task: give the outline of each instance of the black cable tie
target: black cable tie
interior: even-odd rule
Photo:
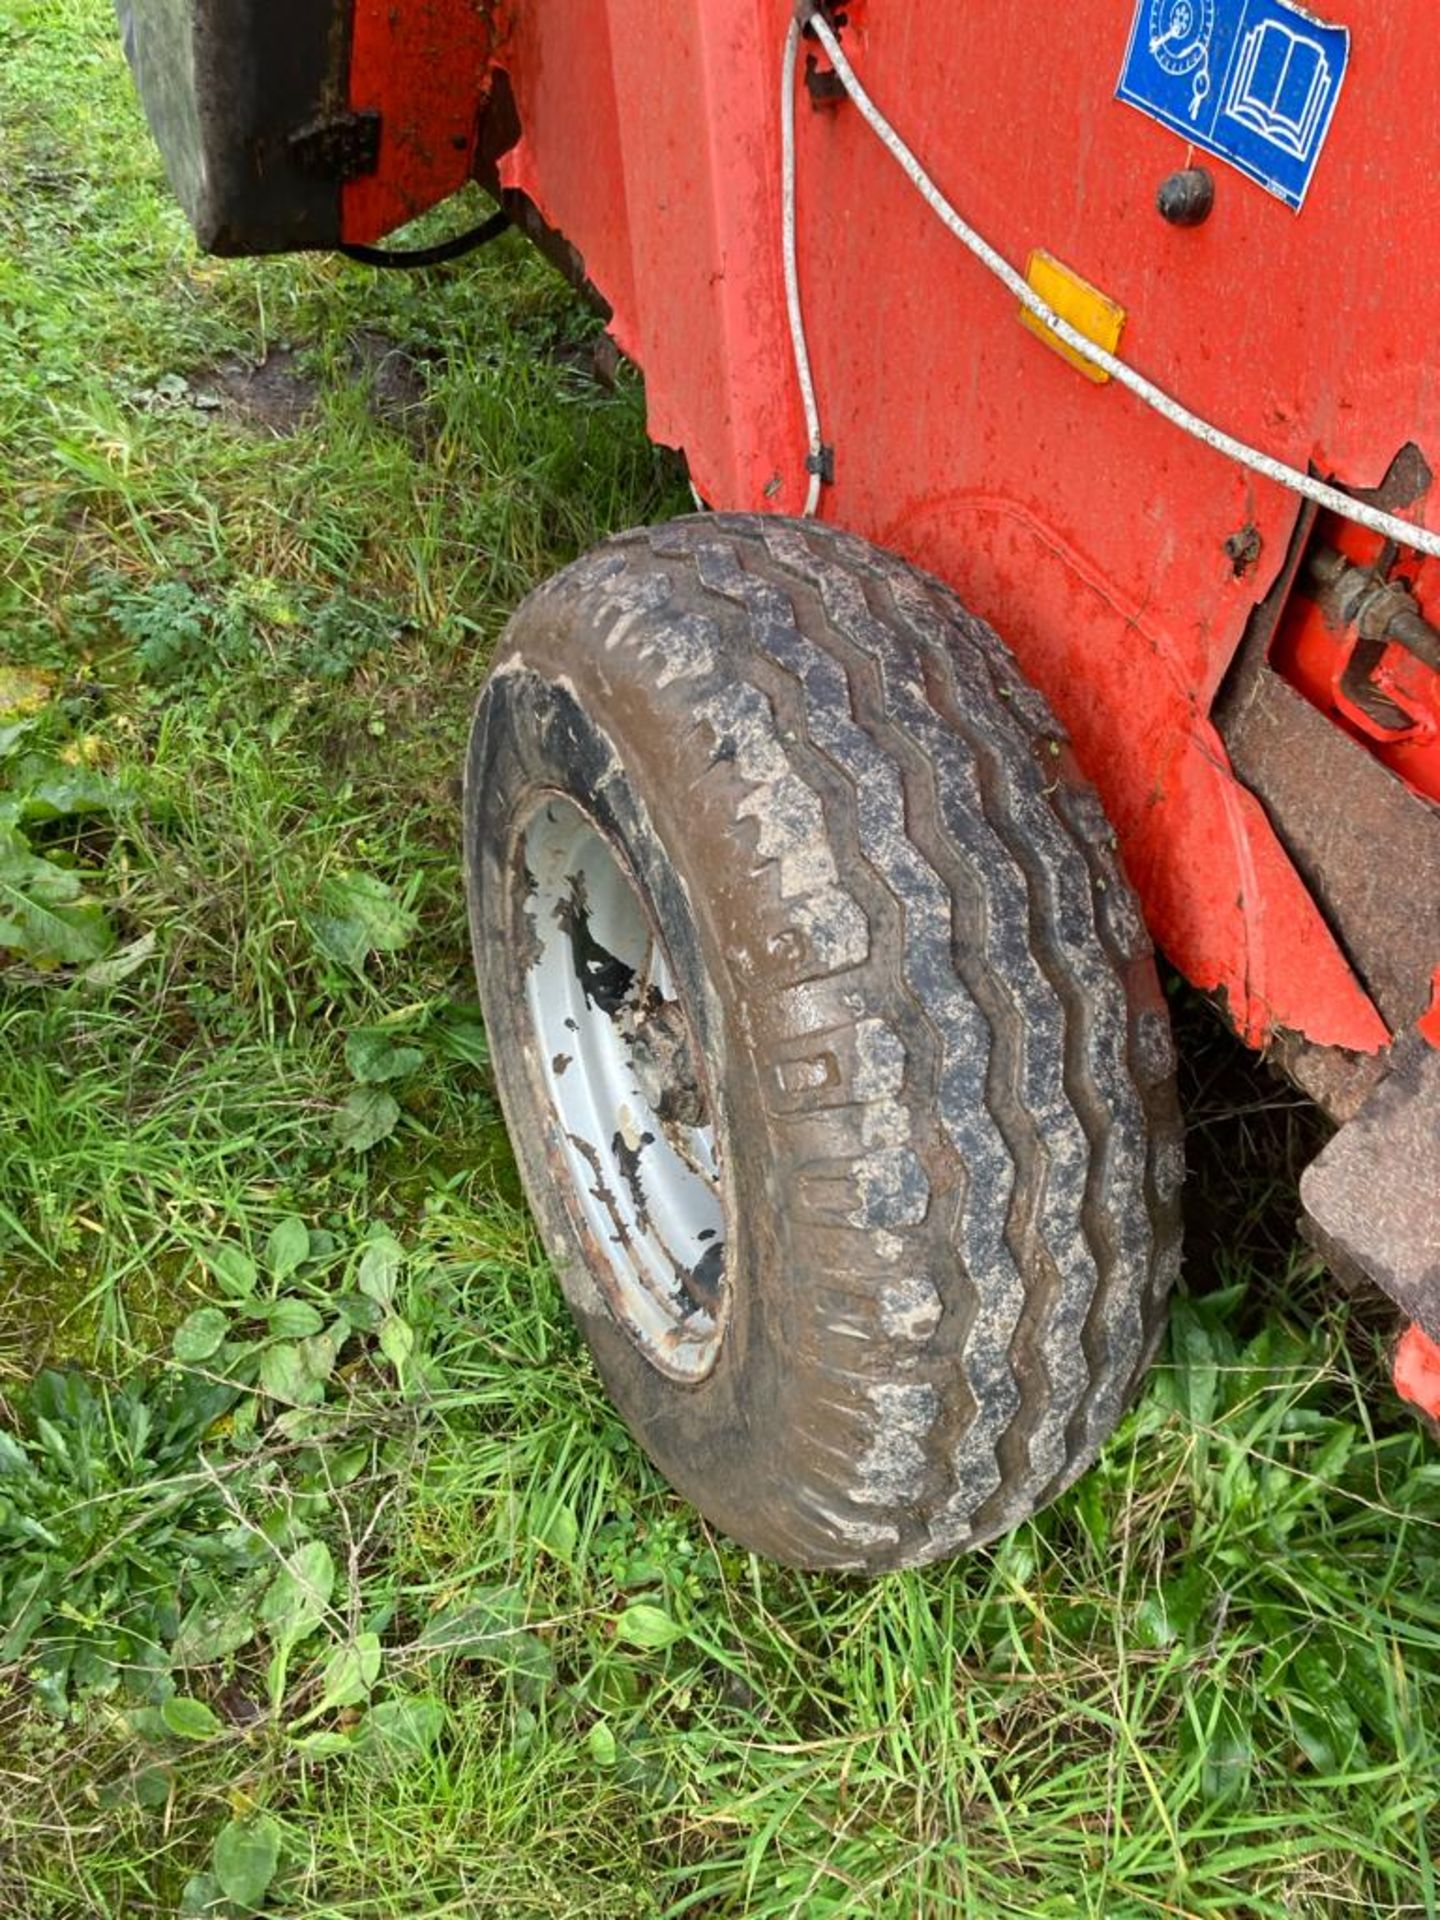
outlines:
[[[832,486],[835,482],[835,450],[833,445],[822,443],[818,450],[810,453],[805,461],[805,469],[808,474],[817,475],[823,484]]]
[[[500,237],[512,224],[508,214],[500,210],[475,228],[429,247],[409,250],[392,250],[355,243],[343,243],[338,250],[347,258],[374,268],[416,270],[440,265],[462,257]]]

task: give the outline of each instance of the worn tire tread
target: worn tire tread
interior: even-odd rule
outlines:
[[[513,645],[583,601],[596,644],[634,676],[664,674],[678,657],[712,663],[675,679],[674,724],[700,734],[727,702],[770,731],[789,771],[818,801],[840,889],[867,928],[868,956],[853,972],[864,1014],[903,1040],[906,1142],[923,1142],[930,1197],[923,1218],[888,1236],[924,1253],[943,1309],[926,1339],[877,1337],[865,1273],[816,1276],[839,1328],[808,1391],[831,1425],[811,1448],[796,1442],[796,1560],[881,1567],[913,1563],[994,1537],[1053,1498],[1091,1462],[1139,1383],[1162,1329],[1164,1299],[1177,1264],[1180,1139],[1168,1029],[1148,941],[1100,805],[1080,776],[1062,729],[996,636],[939,583],[897,558],[822,525],[743,515],[704,515],[620,536],[536,592],[511,627]],[[871,1442],[872,1485],[857,1493],[852,1459],[833,1432],[875,1433],[889,1420],[894,1445]],[[984,1034],[985,1071],[975,1074],[975,1035]],[[878,928],[899,936],[895,951],[874,939]]]

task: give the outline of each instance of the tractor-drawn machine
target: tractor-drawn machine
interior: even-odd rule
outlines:
[[[1178,0],[942,5],[849,0],[119,0],[126,47],[175,188],[204,248],[226,255],[324,248],[425,265],[512,223],[583,289],[644,378],[651,436],[683,452],[703,512],[615,537],[538,589],[512,618],[480,695],[466,771],[466,873],[480,991],[501,1095],[536,1219],[600,1369],[638,1441],[711,1520],[752,1548],[800,1565],[886,1570],[991,1539],[1054,1497],[1090,1463],[1143,1376],[1178,1265],[1182,1155],[1169,1028],[1149,941],[1338,1124],[1300,1185],[1307,1230],[1337,1273],[1378,1283],[1404,1315],[1395,1373],[1402,1394],[1440,1415],[1440,296],[1431,249],[1440,226],[1440,36],[1429,0]],[[473,179],[500,208],[479,232],[408,254],[382,242]]]

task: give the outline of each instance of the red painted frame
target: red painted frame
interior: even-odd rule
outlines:
[[[1298,500],[1177,432],[1118,387],[1092,385],[1019,324],[1011,298],[941,229],[847,103],[814,109],[799,97],[799,265],[825,426],[837,464],[821,513],[931,568],[998,629],[1054,705],[1104,798],[1157,939],[1189,979],[1220,998],[1239,1034],[1258,1047],[1282,1031],[1369,1054],[1389,1033],[1255,798],[1234,778],[1211,708],[1254,609],[1283,569]],[[1440,384],[1433,372],[1440,292],[1429,255],[1440,207],[1431,102],[1440,91],[1440,47],[1431,0],[1325,0],[1325,13],[1352,29],[1352,64],[1310,196],[1301,215],[1217,162],[1214,213],[1190,231],[1166,225],[1154,208],[1158,183],[1193,157],[1183,140],[1113,98],[1132,9],[1106,0],[922,9],[846,0],[846,46],[868,87],[958,206],[1015,263],[1043,247],[1126,307],[1124,356],[1199,412],[1286,460],[1355,488],[1374,488],[1407,442],[1440,459]],[[697,487],[714,506],[800,510],[806,445],[786,325],[781,269],[779,89],[788,0],[518,0],[505,11],[469,0],[356,0],[351,101],[387,114],[379,175],[346,188],[346,236],[368,239],[455,185],[473,155],[476,117],[495,69],[504,68],[523,130],[499,170],[578,251],[620,347],[644,369],[652,436],[685,451]],[[1413,569],[1421,602],[1440,612],[1440,566]],[[1225,542],[1258,535],[1258,559],[1239,573]],[[1440,527],[1434,490],[1415,515]]]

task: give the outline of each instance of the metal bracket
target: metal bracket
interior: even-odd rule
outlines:
[[[290,134],[288,145],[290,156],[298,170],[315,177],[342,183],[374,172],[378,166],[382,116],[371,109],[321,118]]]
[[[1359,1272],[1387,1293],[1432,1339],[1440,1335],[1440,1191],[1435,1175],[1440,1128],[1440,1054],[1413,1033],[1395,1046],[1391,1071],[1354,1119],[1344,1126],[1302,1176],[1300,1188],[1305,1234],[1342,1277]]]
[[[834,446],[823,442],[818,451],[808,454],[804,467],[807,473],[818,476],[824,485],[833,485],[835,481],[835,451]]]

